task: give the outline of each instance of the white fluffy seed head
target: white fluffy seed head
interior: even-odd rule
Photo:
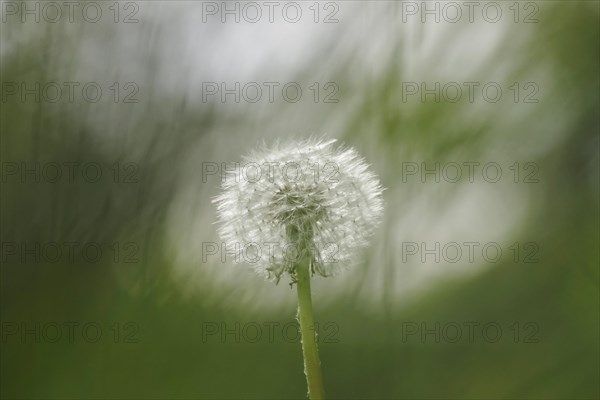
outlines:
[[[361,248],[365,246],[379,223],[383,212],[382,188],[377,178],[353,148],[333,147],[334,140],[324,141],[309,139],[260,149],[245,157],[244,162],[233,168],[228,168],[223,180],[222,193],[213,200],[217,207],[219,233],[228,254],[233,255],[236,261],[253,265],[256,271],[277,282],[286,272],[294,279],[296,266],[299,260],[310,261],[311,270],[323,276],[331,276],[345,266],[354,262]]]

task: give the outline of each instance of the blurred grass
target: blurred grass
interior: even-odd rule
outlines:
[[[327,396],[341,399],[364,398],[558,399],[599,398],[600,348],[598,171],[599,47],[598,14],[577,6],[555,6],[544,17],[557,22],[540,26],[531,62],[553,63],[557,101],[569,106],[574,122],[563,145],[537,160],[545,176],[536,193],[536,208],[514,241],[536,238],[541,249],[539,264],[502,263],[480,275],[440,285],[409,305],[390,304],[386,313],[348,306],[357,300],[348,294],[334,304],[316,309],[317,319],[339,324],[339,342],[320,345]],[[2,183],[2,241],[98,241],[108,245],[123,238],[141,243],[141,264],[89,265],[80,259],[71,265],[3,264],[1,271],[1,321],[76,321],[101,323],[103,327],[132,320],[139,325],[139,343],[54,343],[24,344],[3,341],[0,359],[1,398],[172,398],[304,398],[306,391],[299,343],[238,343],[201,340],[204,322],[291,322],[295,310],[259,312],[214,305],[202,291],[185,298],[169,273],[172,268],[164,238],[165,217],[178,181],[176,161],[198,137],[218,123],[240,129],[236,121],[220,121],[208,107],[199,113],[183,103],[167,106],[185,111],[161,118],[165,105],[159,102],[144,107],[149,116],[144,126],[128,126],[129,131],[153,140],[121,147],[123,160],[138,162],[144,171],[140,186]],[[398,65],[390,65],[388,76],[366,94],[360,110],[348,122],[348,138],[358,141],[380,140],[388,151],[383,158],[394,161],[397,150],[411,145],[428,151],[428,157],[441,159],[466,146],[473,155],[488,143],[481,137],[494,126],[494,119],[469,131],[450,105],[426,104],[408,118],[393,111],[398,92]],[[1,161],[96,161],[109,168],[116,160],[98,147],[104,141],[86,130],[86,105],[75,115],[66,107],[6,102],[1,104]],[[483,342],[450,344],[401,340],[403,322],[482,321],[497,322],[504,328],[515,322],[539,324],[539,343]],[[48,80],[36,48],[19,50],[19,57],[2,61],[3,81],[25,80],[22,65],[40,65],[26,72],[28,79]],[[437,128],[446,125],[458,135],[437,135]],[[383,180],[396,186],[393,164]],[[383,268],[390,272],[397,267],[391,257]],[[538,118],[552,118],[541,106]],[[124,122],[127,109],[113,116]],[[223,299],[236,299],[236,293],[223,293]],[[362,127],[375,125],[377,129],[366,134]],[[43,55],[51,58],[51,41]],[[113,139],[112,148],[120,148],[119,139]]]

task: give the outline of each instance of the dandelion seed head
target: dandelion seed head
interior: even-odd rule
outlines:
[[[354,149],[342,146],[334,147],[335,140],[325,141],[311,139],[270,146],[264,146],[245,157],[241,166],[227,173],[222,184],[222,192],[213,200],[217,207],[219,234],[226,247],[236,255],[236,260],[253,265],[256,271],[272,280],[278,281],[285,272],[293,278],[297,261],[304,250],[309,252],[312,271],[322,276],[331,276],[344,267],[355,262],[360,251],[368,242],[379,223],[383,212],[382,188],[377,178]],[[252,246],[252,255],[247,254]]]

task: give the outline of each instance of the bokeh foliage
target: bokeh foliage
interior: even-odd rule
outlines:
[[[299,342],[249,343],[201,338],[206,321],[228,324],[275,321],[282,325],[294,320],[294,308],[261,311],[249,305],[230,306],[237,299],[235,291],[221,292],[222,305],[203,290],[184,293],[171,274],[174,260],[166,238],[167,219],[178,185],[182,185],[180,161],[216,127],[224,131],[245,129],[245,118],[225,116],[209,105],[191,105],[186,98],[164,98],[154,93],[145,103],[98,108],[91,104],[49,104],[30,102],[1,102],[1,162],[96,161],[108,171],[115,162],[135,162],[143,172],[136,186],[104,180],[98,184],[2,182],[2,242],[95,241],[108,246],[121,240],[138,242],[140,263],[88,263],[79,258],[74,263],[56,264],[3,262],[1,270],[1,322],[99,322],[103,328],[133,320],[139,327],[138,343],[112,343],[109,330],[99,343],[26,343],[3,339],[0,358],[1,398],[303,398],[306,393]],[[555,83],[550,98],[570,115],[559,144],[535,159],[544,175],[532,196],[534,204],[513,240],[536,238],[541,248],[539,264],[501,263],[470,277],[446,281],[405,305],[384,291],[377,309],[359,306],[351,290],[324,306],[315,305],[318,321],[334,321],[339,326],[338,343],[323,343],[320,348],[327,394],[333,398],[441,398],[516,399],[599,398],[600,363],[598,130],[599,126],[599,27],[597,6],[554,2],[544,8],[544,22],[535,30],[524,71],[533,64],[549,65]],[[402,197],[388,199],[391,219],[420,188],[404,186],[398,177],[402,152],[410,148],[435,160],[451,160],[459,152],[477,156],[506,132],[493,130],[497,125],[512,126],[503,109],[474,124],[454,105],[424,102],[415,113],[397,112],[402,66],[390,60],[381,79],[361,89],[351,83],[358,78],[344,67],[351,60],[341,60],[335,71],[341,87],[355,87],[347,94],[359,99],[358,112],[342,116],[344,139],[359,147],[376,140],[386,165],[381,178],[386,187],[403,191]],[[515,322],[535,321],[539,326],[538,343],[437,342],[401,341],[403,324],[409,321],[446,324],[455,321],[498,322],[504,329]],[[77,35],[61,32],[60,28],[48,28],[40,43],[29,43],[1,61],[2,81],[47,81],[78,68],[61,37],[77,42]],[[554,118],[543,103],[535,108],[529,124],[514,126],[523,133],[541,128],[534,123]],[[397,260],[390,254],[379,267],[389,276],[398,273]],[[393,232],[389,224],[383,252],[392,254]],[[146,70],[137,71],[149,80],[155,79],[151,56]],[[2,35],[17,35],[19,27],[3,23]],[[511,57],[511,50],[504,48],[496,57]],[[331,116],[315,115],[325,125]],[[149,39],[139,37],[140,45],[150,46]],[[523,138],[521,146],[537,146]],[[285,283],[272,290],[287,291]],[[91,131],[106,131],[104,138]],[[213,208],[209,202],[198,207]]]

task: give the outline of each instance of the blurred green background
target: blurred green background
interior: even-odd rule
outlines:
[[[76,16],[74,23],[24,23],[3,8],[1,66],[1,313],[0,395],[7,399],[112,399],[305,398],[306,390],[300,343],[294,339],[295,294],[284,281],[277,286],[254,275],[249,268],[213,257],[202,260],[202,242],[217,241],[211,198],[219,192],[219,178],[202,174],[203,162],[234,162],[263,140],[326,134],[354,147],[370,162],[385,187],[386,219],[363,260],[342,276],[315,281],[314,308],[322,330],[320,348],[326,392],[330,398],[479,399],[591,399],[600,398],[599,199],[599,3],[586,1],[516,2],[521,16],[515,23],[509,2],[500,2],[505,17],[496,24],[478,18],[476,23],[423,22],[405,14],[402,2],[337,2],[337,24],[300,23],[203,23],[199,2],[119,2],[121,13],[135,11],[136,24],[113,23],[108,3],[102,5],[106,18],[93,25]],[[497,104],[482,100],[453,102],[415,96],[403,102],[403,82],[500,82],[505,89],[515,82],[536,82],[538,103],[513,102],[511,90]],[[302,102],[202,101],[202,81],[299,81],[307,91]],[[418,257],[403,259],[402,242],[500,242],[505,253],[500,262],[421,263]],[[506,175],[502,182],[437,182],[403,174],[405,162],[450,163],[498,161]],[[10,94],[11,83],[98,82],[105,92],[97,104],[81,99],[52,102]],[[96,182],[62,178],[56,182],[11,174],[12,168],[53,163],[96,163],[104,175]],[[72,259],[64,255],[56,262],[20,250],[50,243],[79,242]],[[311,82],[336,82],[338,103],[312,102]],[[513,182],[509,165],[535,163],[537,183]],[[135,82],[137,103],[114,102],[109,86],[116,81],[125,96]],[[104,254],[92,263],[81,250],[84,243],[98,243]],[[536,262],[524,263],[525,242],[537,245]],[[484,334],[486,323],[503,329],[497,342]],[[537,23],[523,23],[523,15],[534,10]],[[522,252],[516,261],[509,247],[517,241]],[[462,337],[453,343],[455,325],[462,327]],[[467,336],[469,322],[476,325],[472,341]],[[422,326],[436,330],[441,337],[423,333]],[[60,326],[62,336],[53,343],[55,327]],[[272,340],[268,336],[268,324],[275,324]],[[255,326],[263,333],[253,344]],[[96,325],[103,334],[93,343]],[[67,325],[76,324],[70,341]],[[308,16],[310,3],[301,4]]]

